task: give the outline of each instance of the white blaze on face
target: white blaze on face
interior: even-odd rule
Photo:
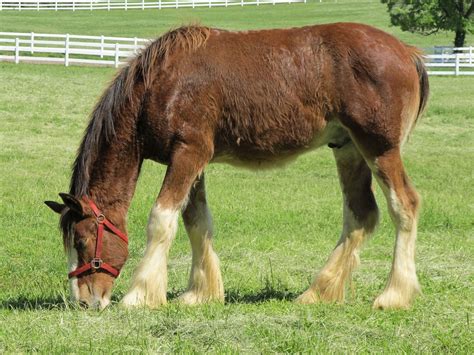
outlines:
[[[68,266],[69,272],[75,271],[78,266],[78,254],[75,248],[71,245],[67,252],[68,262]],[[80,296],[77,277],[73,277],[69,279],[69,282],[71,298],[74,301],[78,301]]]

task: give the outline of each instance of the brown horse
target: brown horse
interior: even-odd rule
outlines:
[[[126,241],[126,217],[143,160],[149,159],[168,165],[163,185],[150,214],[147,230],[148,241],[145,254],[134,274],[131,288],[122,301],[124,305],[156,307],[166,303],[168,251],[176,233],[180,210],[192,245],[192,266],[188,289],[179,298],[187,304],[224,300],[224,291],[217,257],[212,246],[212,221],[205,194],[204,171],[208,163],[224,162],[256,169],[281,165],[310,150],[326,145],[333,149],[343,195],[343,222],[342,235],[327,262],[310,287],[296,301],[303,303],[326,301],[343,301],[346,282],[359,261],[358,253],[361,245],[377,224],[378,210],[371,186],[372,173],[384,192],[396,230],[396,240],[392,268],[386,288],[373,304],[377,308],[407,308],[420,289],[415,269],[415,245],[419,199],[404,170],[400,150],[426,103],[429,90],[426,71],[418,51],[382,31],[361,24],[339,23],[299,28],[236,32],[193,26],[170,31],[149,45],[120,72],[102,96],[94,110],[74,164],[69,194],[61,194],[64,204],[47,201],[48,206],[60,214],[65,246],[68,255],[73,298],[103,308],[109,303],[113,282],[128,257]]]

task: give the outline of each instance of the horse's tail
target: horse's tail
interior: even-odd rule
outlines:
[[[429,90],[430,92],[429,85],[428,76],[422,55],[422,54],[418,49],[414,49],[412,53],[412,57],[418,74],[420,88],[419,89],[419,93],[420,99],[417,115],[415,120],[415,124],[424,111],[426,107],[429,95]]]

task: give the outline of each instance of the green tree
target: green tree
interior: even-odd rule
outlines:
[[[441,30],[454,31],[455,35],[454,43],[455,47],[463,47],[467,33],[474,33],[474,0],[380,0],[387,5],[392,25],[400,26],[403,31],[418,32],[427,35],[437,32]]]

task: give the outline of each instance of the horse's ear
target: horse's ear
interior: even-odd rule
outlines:
[[[65,204],[61,204],[54,201],[44,201],[45,204],[55,212],[59,214],[61,214],[66,207],[66,205]]]
[[[72,195],[65,193],[59,193],[59,195],[67,207],[82,216],[84,215],[83,207],[82,206],[78,199]]]

